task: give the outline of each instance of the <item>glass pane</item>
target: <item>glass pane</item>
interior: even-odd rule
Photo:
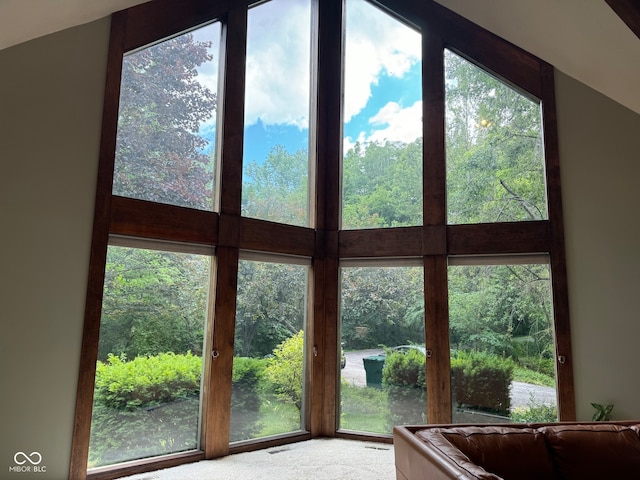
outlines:
[[[533,422],[557,421],[555,363],[550,270],[548,265],[517,265],[449,266],[449,294],[453,421],[457,423]]]
[[[231,417],[231,438],[232,442],[297,431],[304,429],[304,364],[307,285],[309,270],[306,266],[240,260],[239,264],[234,363],[233,374]]]
[[[448,224],[504,222],[547,219],[543,144],[541,120],[541,108],[538,101],[532,101],[504,83],[452,52],[445,49],[446,132]]]
[[[422,225],[422,88],[421,35],[409,27],[364,0],[347,0],[346,5],[346,20],[344,74],[343,165],[342,190],[342,228],[347,229]]]
[[[207,296],[210,268],[210,257],[111,246],[108,251],[105,278],[89,455],[89,468],[137,459],[194,449],[198,446],[203,339],[207,314]]]
[[[302,226],[309,226],[309,142],[311,18],[310,0],[274,0],[250,9],[248,15],[245,116],[242,204],[242,215],[265,220]]]
[[[342,347],[340,401],[340,429],[376,433],[390,434],[394,425],[407,424],[418,424],[426,422],[426,384],[423,276],[423,269],[419,267],[352,267],[341,269],[341,343]]]
[[[113,194],[139,199],[204,210],[214,209],[216,112],[217,100],[217,67],[220,38],[220,25],[216,23],[124,56],[123,65],[113,188]]]

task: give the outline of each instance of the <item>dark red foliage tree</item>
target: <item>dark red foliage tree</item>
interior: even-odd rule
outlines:
[[[213,116],[217,103],[216,94],[199,82],[197,67],[213,59],[208,50],[210,43],[194,41],[193,35],[189,33],[125,56],[123,64],[113,192],[118,195],[201,209],[211,209],[214,178],[214,166],[208,141],[198,134],[201,124]]]

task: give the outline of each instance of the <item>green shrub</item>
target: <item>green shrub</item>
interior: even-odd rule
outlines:
[[[515,364],[512,360],[483,352],[467,352],[461,351],[451,358],[452,386],[455,400],[458,405],[492,412],[503,415],[509,414],[510,406],[510,388]]]
[[[193,449],[198,446],[198,424],[200,413],[199,397],[201,380],[202,359],[189,353],[182,355],[164,353],[154,356],[138,357],[128,362],[125,357],[109,356],[107,362],[97,362],[96,378],[89,458],[90,466],[108,465],[128,460]],[[232,441],[243,438],[260,429],[260,404],[259,393],[263,376],[264,364],[260,360],[235,358],[234,363],[232,400],[232,409],[243,414],[232,419]]]
[[[530,370],[543,374],[552,378],[555,378],[555,362],[553,358],[544,358],[535,356],[533,357],[519,357],[518,362],[521,366]]]
[[[514,408],[510,414],[510,421],[516,423],[543,423],[558,422],[557,409],[555,405],[540,403],[536,401],[535,397],[531,392],[530,398],[526,406]]]
[[[264,378],[265,360],[245,357],[235,357],[233,364],[232,391],[232,402],[230,436],[230,441],[238,441],[253,438],[262,427],[260,410],[262,401],[259,394]]]
[[[184,355],[175,355],[171,353],[164,353],[156,356],[136,358],[128,363],[125,357],[109,356],[107,362],[98,362],[97,364],[89,459],[91,466],[108,465],[126,460],[152,456],[196,448],[198,431],[201,358],[188,353]]]
[[[199,394],[200,386],[200,373],[202,362],[201,358],[190,353],[183,355],[176,355],[172,353],[163,353],[156,356],[138,357],[131,361],[126,361],[126,356],[118,357],[110,353],[107,362],[97,361],[95,391],[95,401],[103,406],[124,411],[132,411],[140,408],[154,406],[172,402],[178,399],[184,399]]]
[[[295,405],[300,411],[302,407],[303,379],[303,361],[304,333],[301,331],[279,344],[273,352],[273,356],[268,359],[265,371],[266,377],[275,387],[279,398]]]
[[[424,423],[426,419],[426,371],[425,356],[421,351],[411,350],[405,353],[397,352],[387,354],[382,376],[383,389],[387,392],[389,409],[388,423],[392,425]]]

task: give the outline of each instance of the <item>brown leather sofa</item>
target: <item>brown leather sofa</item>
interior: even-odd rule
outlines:
[[[619,422],[599,422],[531,424],[449,425],[398,426],[394,428],[394,443],[397,480],[443,480],[448,479],[471,480],[541,480],[640,479],[640,422],[635,421]]]

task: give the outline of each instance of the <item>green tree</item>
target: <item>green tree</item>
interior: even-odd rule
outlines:
[[[357,144],[345,154],[343,161],[343,204],[342,221],[345,228],[376,228],[420,225],[422,221],[422,141],[419,139],[409,144],[398,142]]]
[[[382,344],[391,346],[408,343],[424,343],[424,324],[423,277],[421,268],[398,267],[343,268],[342,277],[341,328],[342,340],[346,342],[347,348],[374,348]]]
[[[239,264],[239,273],[237,301],[235,347],[236,355],[245,356],[261,356],[269,354],[280,343],[303,328],[305,319],[307,268],[301,266],[242,260]]]
[[[247,216],[264,220],[303,226],[308,226],[308,171],[309,171],[307,150],[299,150],[294,153],[290,153],[280,144],[272,148],[267,157],[261,164],[254,160],[245,167],[242,200],[242,213]]]
[[[449,296],[450,340],[453,347],[458,349],[483,351],[505,356],[550,356],[553,351],[553,343],[550,284],[547,265],[488,265],[486,266],[458,266],[449,268]]]
[[[459,56],[447,50],[445,66],[446,84],[446,136],[448,223],[474,223],[504,221],[537,220],[547,218],[540,105],[523,94]]]
[[[102,317],[99,344],[99,359],[105,361],[110,353],[117,355],[124,354],[131,359],[141,355],[154,355],[165,352],[182,353],[192,352],[198,355],[202,353],[209,269],[209,262],[207,257],[111,246],[108,251],[104,287]]]

